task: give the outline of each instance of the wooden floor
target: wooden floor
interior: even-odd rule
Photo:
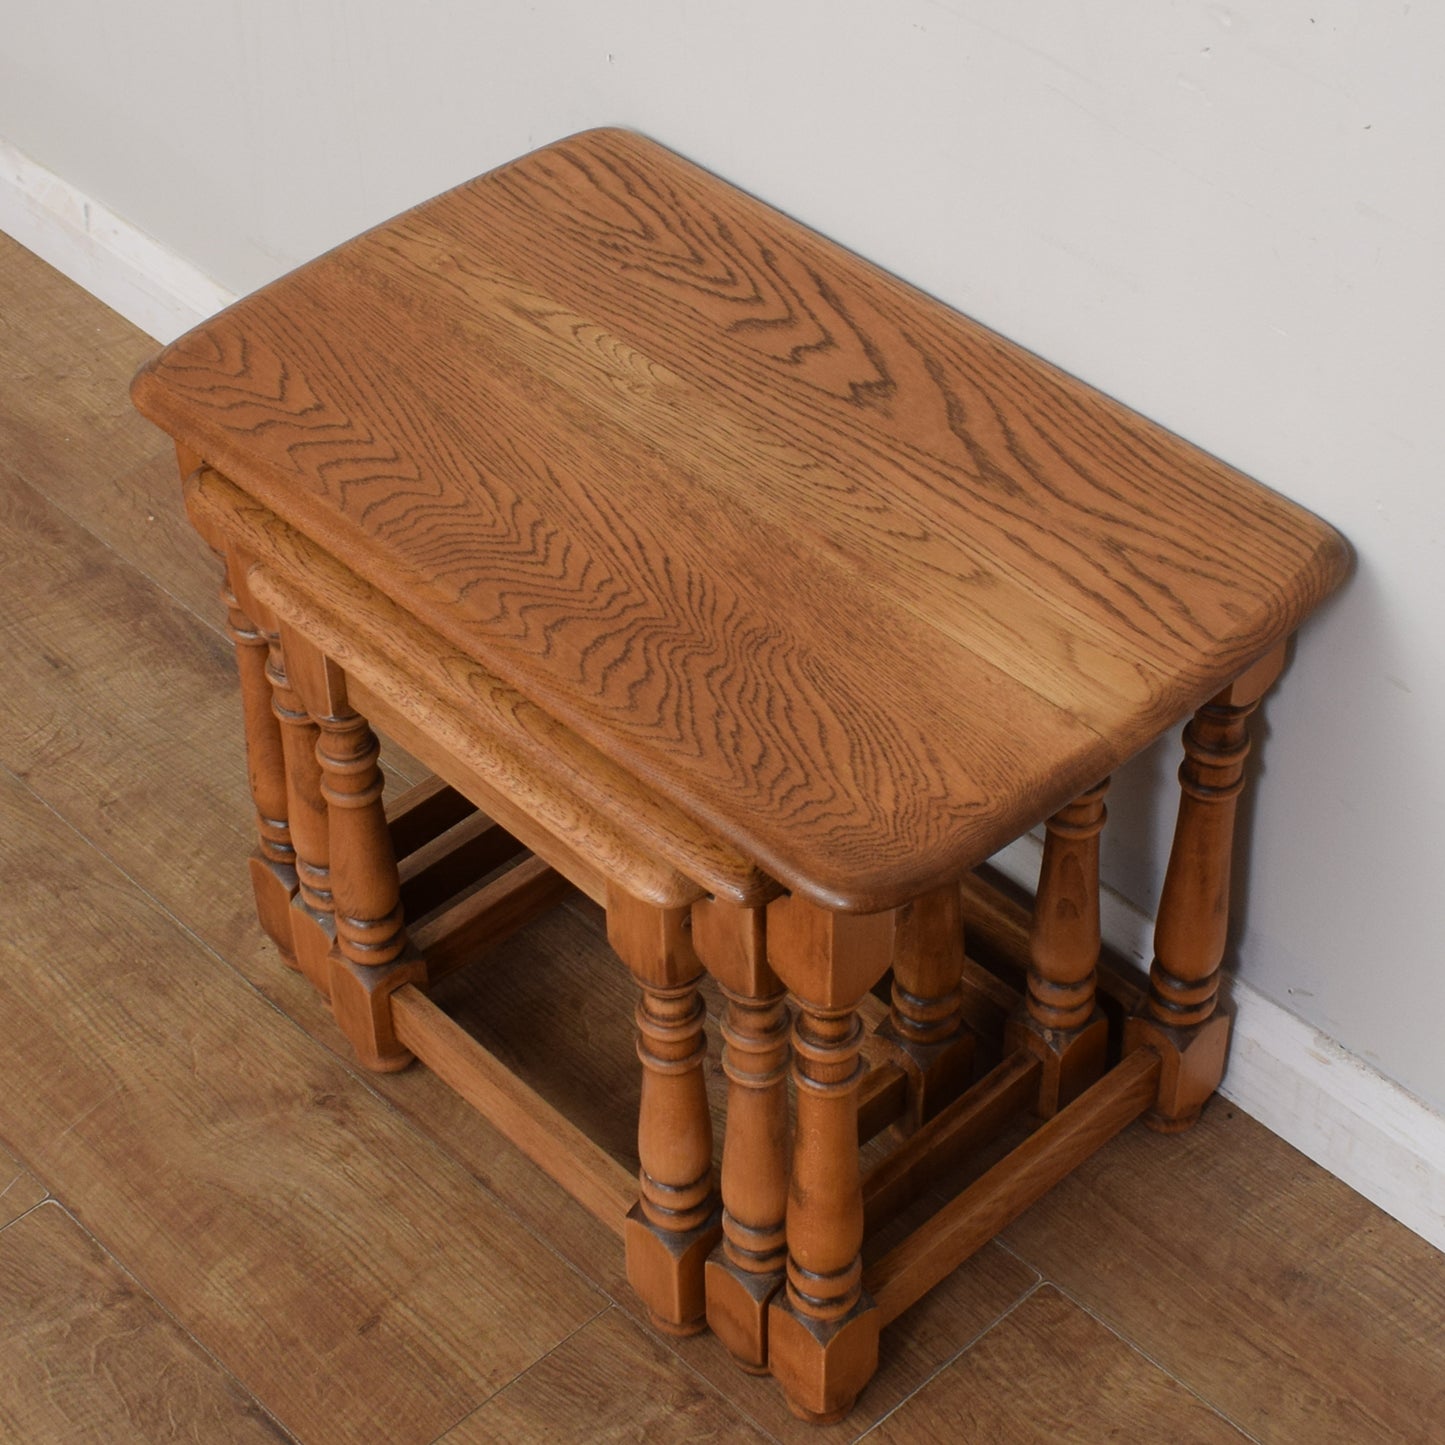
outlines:
[[[424,1072],[375,1077],[355,1069],[325,1011],[254,927],[243,868],[249,842],[236,692],[209,559],[181,520],[169,447],[129,410],[124,387],[152,343],[82,292],[0,236],[0,1284],[0,1439],[25,1442],[294,1440],[307,1442],[732,1441],[1340,1441],[1445,1441],[1445,1258],[1235,1110],[1216,1102],[1196,1132],[1174,1140],[1131,1128],[886,1333],[881,1370],[848,1422],[818,1431],[792,1420],[769,1383],[735,1373],[712,1340],[667,1341],[639,1323],[612,1237]],[[635,1094],[627,992],[585,908],[561,908],[450,985],[459,1013],[621,1157],[631,1148],[627,1115]],[[530,1040],[508,1024],[543,1019]]]

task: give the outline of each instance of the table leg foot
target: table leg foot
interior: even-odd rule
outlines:
[[[1197,1122],[1203,1108],[1223,1077],[1230,1025],[1228,1015],[1216,1013],[1201,1024],[1173,1028],[1148,1017],[1133,1017],[1126,1022],[1124,1044],[1126,1054],[1144,1046],[1159,1054],[1162,1064],[1158,1099],[1151,1111],[1144,1116],[1145,1125],[1155,1132],[1169,1134],[1184,1132]]]
[[[249,859],[249,868],[259,923],[278,949],[285,966],[299,971],[292,930],[292,902],[298,887],[295,867],[266,858],[258,851]]]
[[[789,1409],[800,1418],[818,1424],[834,1422],[846,1415],[877,1368],[881,1313],[865,1293],[841,1319],[824,1321],[794,1311],[785,1293],[774,1299],[769,1310],[769,1361],[771,1372],[782,1386]]]
[[[1041,1118],[1051,1118],[1104,1074],[1107,1060],[1108,1020],[1096,1009],[1093,1017],[1080,1027],[1069,1029],[1051,1029],[1026,1012],[1011,1019],[1006,1032],[1006,1051],[1025,1049],[1040,1060],[1042,1067],[1036,1111]]]
[[[707,1318],[709,1326],[728,1350],[735,1363],[747,1373],[769,1374],[767,1321],[770,1303],[784,1284],[785,1275],[782,1269],[763,1274],[749,1273],[732,1265],[727,1258],[724,1246],[720,1246],[707,1262],[705,1273]]]
[[[721,1233],[720,1210],[714,1210],[699,1227],[681,1233],[655,1226],[645,1215],[641,1202],[628,1213],[625,1231],[626,1272],[630,1286],[647,1307],[653,1324],[661,1331],[676,1336],[691,1336],[707,1328],[705,1288],[705,1263]]]
[[[415,1057],[397,1040],[391,1010],[391,994],[406,983],[425,984],[426,968],[422,957],[409,947],[402,957],[389,964],[375,965],[356,964],[334,949],[330,957],[330,1000],[336,1022],[351,1044],[360,1063],[369,1070],[382,1073],[397,1072],[407,1067]]]

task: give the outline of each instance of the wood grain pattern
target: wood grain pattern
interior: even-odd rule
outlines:
[[[167,1441],[225,1441],[248,1445],[291,1439],[232,1378],[210,1358],[55,1204],[36,1210],[0,1234],[0,1437],[29,1445],[85,1441],[158,1445]]]
[[[635,1200],[635,1179],[601,1148],[520,1081],[414,986],[399,988],[392,1000],[397,1038],[435,1073],[479,1110],[496,1128],[620,1238],[626,1214]]]
[[[3,1228],[46,1198],[47,1191],[43,1183],[0,1147],[0,1228]]]
[[[1052,1287],[1044,1285],[885,1422],[870,1439],[880,1445],[950,1445],[962,1441],[985,1441],[992,1445],[1097,1445],[1100,1441],[1167,1442],[1171,1445],[1242,1445],[1248,1438],[1190,1392]]]
[[[668,803],[638,787],[630,777],[465,656],[455,655],[403,610],[368,587],[218,475],[204,470],[185,485],[191,515],[237,538],[265,561],[250,581],[253,589],[307,628],[373,691],[379,691],[417,727],[434,732],[499,790],[596,858],[596,862],[640,895],[662,903],[688,885],[643,882],[648,854],[695,879],[697,885],[739,902],[761,901],[778,890],[757,868]]]
[[[7,773],[0,777],[0,866],[10,886],[7,936],[0,948],[0,1004],[11,1024],[0,1038],[0,1070],[30,1086],[0,1093],[0,1126],[91,1231],[143,1279],[155,1298],[238,1376],[261,1381],[258,1397],[284,1426],[309,1439],[378,1437],[423,1445],[599,1311],[602,1299],[473,1183],[323,1055]]]
[[[609,130],[573,137],[424,205],[279,282],[168,348],[135,382],[141,409],[386,593],[406,597],[423,621],[797,890],[831,906],[877,911],[941,884],[1106,773],[1290,631],[1344,575],[1341,540],[1310,515],[1075,381],[639,137]]]
[[[1008,1229],[1002,1239],[1014,1251],[1261,1441],[1353,1445],[1363,1441],[1423,1441],[1438,1438],[1445,1406],[1445,1257],[1242,1114],[1216,1100],[1190,1133],[1165,1138],[1139,1127],[1126,1131]]]
[[[864,1281],[886,1323],[896,1318],[946,1274],[1002,1230],[1148,1107],[1157,1091],[1159,1059],[1148,1050],[1138,1050],[1052,1118],[868,1270]]]
[[[723,1445],[762,1445],[769,1439],[692,1371],[615,1309],[595,1320],[438,1441],[436,1445],[495,1445],[499,1442],[557,1441],[618,1442],[682,1441]]]

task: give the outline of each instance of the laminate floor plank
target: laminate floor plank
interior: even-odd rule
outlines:
[[[249,939],[253,922],[240,907],[197,912],[186,904],[215,893],[253,846],[235,674],[229,645],[0,463],[0,550],[4,604],[0,612],[0,761],[117,862],[125,871],[223,953]]]
[[[500,1442],[551,1441],[622,1442],[686,1442],[690,1444],[761,1445],[769,1438],[744,1418],[652,1336],[615,1308],[590,1323],[443,1437],[437,1445],[496,1445]]]
[[[0,463],[0,587],[0,760],[225,956],[252,944],[255,918],[240,887],[215,906],[217,879],[241,879],[253,840],[236,677],[229,644]]]
[[[223,617],[217,595],[219,566],[186,520],[180,501],[174,447],[168,438],[136,414],[127,397],[130,378],[156,348],[155,341],[0,232],[0,396],[0,450],[7,468],[215,631],[222,630]],[[419,780],[427,771],[403,749],[388,740],[384,760],[399,782]]]
[[[4,1228],[46,1198],[48,1192],[44,1184],[0,1146],[0,1229]]]
[[[1242,1445],[1248,1438],[1120,1338],[1050,1286],[1042,1286],[865,1438],[870,1445],[951,1445],[962,1440],[1001,1445],[1091,1445],[1114,1440],[1148,1445]]]
[[[303,980],[285,968],[257,926],[244,863],[253,845],[245,779],[238,693],[229,646],[0,463],[0,588],[0,759],[226,962],[351,1066],[353,1056],[326,1007]],[[614,1289],[624,1288],[616,1240],[435,1078],[418,1070],[396,1080],[367,1077],[366,1085],[402,1102],[427,1134],[456,1141],[479,1179],[498,1190],[547,1236],[561,1233],[566,1254]],[[623,1067],[637,1071],[629,1032]],[[624,972],[612,958],[605,969],[615,979]]]
[[[10,239],[0,233],[0,391],[7,403],[0,411],[0,443],[8,467],[198,615],[219,627],[215,562],[187,522],[179,502],[175,450],[170,440],[136,414],[128,399],[129,380],[157,342]]]
[[[161,434],[137,415],[128,400],[128,383],[138,366],[157,349],[154,340],[81,290],[5,234],[0,234],[0,390],[7,402],[0,410],[0,450],[11,467],[29,478],[80,496],[101,477],[117,476],[171,448]]]
[[[499,1207],[494,1199],[197,943],[16,779],[0,776],[0,865],[9,893],[6,937],[0,947],[0,1072],[10,1085],[0,1099],[0,1129],[90,1230],[190,1332],[302,1441],[381,1439],[422,1444],[439,1435],[606,1306],[604,1298]]]
[[[1216,1099],[1193,1131],[1169,1139],[1132,1127],[1079,1169],[1004,1233],[1009,1247],[1260,1441],[1328,1445],[1445,1440],[1445,1256],[1237,1110]]]
[[[59,1206],[51,1202],[0,1233],[0,1437],[34,1445],[127,1445],[159,1445],[163,1442],[273,1442],[291,1440],[244,1389],[199,1348]]]

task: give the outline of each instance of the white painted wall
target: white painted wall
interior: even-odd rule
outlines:
[[[1406,0],[866,0],[545,0],[490,4],[469,0],[155,0],[120,7],[103,0],[0,1],[0,136],[234,290],[246,290],[382,217],[539,143],[605,121],[640,128],[1100,386],[1330,518],[1355,542],[1361,565],[1347,591],[1305,628],[1283,688],[1266,703],[1253,833],[1241,882],[1240,976],[1442,1110],[1445,1106],[1438,892],[1445,772],[1434,730],[1445,713],[1445,501],[1437,434],[1445,327],[1445,7]],[[1173,746],[1144,757],[1116,786],[1106,872],[1115,889],[1149,910],[1158,894],[1172,807]]]

